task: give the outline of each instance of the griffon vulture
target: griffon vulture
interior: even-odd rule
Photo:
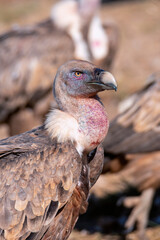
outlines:
[[[0,141],[0,227],[0,235],[1,239],[11,240],[16,239],[56,239],[58,240],[67,239],[80,213],[85,212],[87,205],[87,200],[90,188],[95,182],[100,174],[103,163],[103,151],[100,144],[107,134],[109,122],[105,110],[97,94],[98,92],[106,90],[116,90],[117,86],[114,78],[110,73],[95,67],[95,65],[85,61],[72,60],[66,63],[59,68],[56,75],[53,88],[54,96],[58,105],[59,109],[53,109],[48,115],[44,125],[30,131]]]

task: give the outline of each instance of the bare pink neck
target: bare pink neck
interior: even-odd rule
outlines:
[[[95,148],[102,142],[106,135],[108,130],[109,123],[106,112],[103,106],[96,98],[97,97],[93,98],[72,97],[65,94],[59,89],[58,95],[59,93],[61,97],[60,99],[59,106],[62,111],[67,113],[76,119],[78,123],[78,126],[77,133],[79,145],[83,146],[84,151],[88,152],[94,149]],[[58,97],[57,100],[59,99]]]
[[[86,141],[86,151],[90,151],[97,147],[103,140],[105,137],[107,133],[109,125],[109,123],[105,109],[99,101],[93,98],[80,98],[76,99],[76,105],[72,108],[74,109],[70,109],[69,113],[74,117],[77,119],[79,126],[79,132],[82,136],[85,139],[82,141]]]

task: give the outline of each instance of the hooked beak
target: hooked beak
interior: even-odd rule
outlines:
[[[111,73],[109,72],[98,69],[95,70],[98,70],[98,74],[97,72],[95,80],[88,82],[88,84],[95,85],[96,88],[97,86],[98,91],[109,90],[113,90],[117,91],[117,84],[115,79]]]

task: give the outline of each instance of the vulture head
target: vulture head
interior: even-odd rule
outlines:
[[[58,69],[57,74],[55,78],[53,90],[54,96],[57,101],[58,104],[60,105],[59,101],[64,99],[65,98],[66,101],[66,96],[72,98],[86,98],[95,97],[98,92],[106,90],[117,90],[117,85],[115,80],[112,74],[96,67],[96,66],[86,61],[75,60],[71,60],[64,64]],[[64,108],[66,104],[64,101],[64,106],[58,106]]]
[[[53,139],[55,136],[59,142],[64,142],[70,140],[75,144],[76,148],[81,156],[84,151],[89,152],[95,149],[101,142],[107,134],[109,122],[104,108],[97,95],[98,92],[106,90],[116,90],[117,86],[116,82],[112,74],[96,67],[96,66],[86,61],[76,60],[71,60],[64,64],[58,69],[54,82],[53,90],[54,96],[56,100],[60,110],[54,109],[49,115],[46,121],[46,127]]]

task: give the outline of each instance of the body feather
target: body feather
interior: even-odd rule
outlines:
[[[70,197],[80,176],[82,164],[78,153],[71,142],[58,143],[56,139],[51,141],[43,126],[29,132],[7,139],[0,141],[0,164],[1,172],[0,170],[1,187],[0,196],[2,202],[0,212],[0,228],[5,229],[1,235],[6,239],[11,239],[20,237],[21,233],[26,233],[25,229],[31,232],[34,231],[39,231],[43,224],[48,225],[60,207],[61,209]]]

